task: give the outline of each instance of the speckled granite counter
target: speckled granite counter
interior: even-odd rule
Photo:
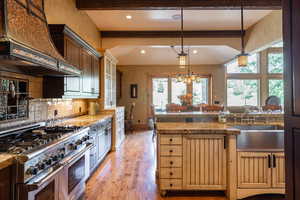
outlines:
[[[9,154],[0,154],[0,170],[5,168],[13,164],[15,160],[15,155]]]
[[[109,118],[111,118],[114,116],[111,114],[97,114],[99,115],[92,116],[88,115],[84,115],[79,117],[72,118],[64,121],[58,125],[64,125],[81,126],[89,126],[95,123],[106,120]]]
[[[180,133],[184,134],[191,133],[202,133],[227,134],[231,134],[235,135],[240,134],[240,130],[238,129],[232,128],[232,127],[225,124],[211,122],[205,123],[187,123],[181,122],[179,123],[167,122],[165,123],[157,123],[157,130],[160,134],[163,133]]]

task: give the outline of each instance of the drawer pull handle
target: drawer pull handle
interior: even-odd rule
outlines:
[[[170,161],[170,165],[173,165],[173,161]]]
[[[174,140],[172,138],[168,140],[171,142]]]
[[[174,185],[171,183],[170,186],[171,187]]]
[[[173,153],[173,150],[168,151],[171,153]]]
[[[170,176],[174,175],[172,174],[174,173],[170,172]]]

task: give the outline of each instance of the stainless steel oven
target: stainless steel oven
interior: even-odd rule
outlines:
[[[48,174],[44,177],[42,175],[39,179],[35,179],[23,185],[23,184],[18,187],[19,191],[19,195],[18,199],[31,200],[59,200],[60,186],[60,178],[62,174],[63,170],[63,165],[58,165],[57,167],[53,168],[53,171]]]
[[[81,151],[75,155],[71,157],[66,161],[64,166],[62,175],[60,177],[60,181],[61,187],[60,194],[59,196],[60,200],[77,200],[84,193],[85,189],[85,182],[89,176],[90,171],[90,149],[92,146],[92,144],[89,144]]]

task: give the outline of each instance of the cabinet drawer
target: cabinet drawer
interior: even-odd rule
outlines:
[[[182,180],[180,179],[160,179],[160,189],[163,190],[177,190],[182,189]]]
[[[161,145],[160,148],[160,155],[163,156],[181,156],[182,154],[182,146],[180,145]]]
[[[161,158],[160,156],[160,167],[182,167],[182,157],[166,157],[162,156]]]
[[[182,168],[160,168],[160,178],[167,179],[181,179],[182,177]]]
[[[172,145],[173,144],[178,145],[182,144],[182,136],[176,135],[161,135],[160,138],[160,144],[168,144]]]

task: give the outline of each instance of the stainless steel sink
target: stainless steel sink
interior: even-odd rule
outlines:
[[[235,128],[242,130],[242,131],[247,130],[283,130],[283,127],[275,125],[237,125],[232,127]]]

